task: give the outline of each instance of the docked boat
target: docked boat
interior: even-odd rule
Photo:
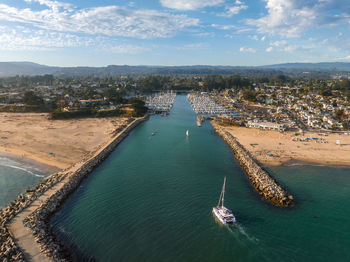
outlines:
[[[224,206],[224,196],[225,190],[226,178],[225,176],[223,187],[220,196],[218,204],[215,208],[214,206],[212,211],[216,218],[223,224],[233,223],[236,222],[236,219],[234,215],[231,210],[230,210]]]

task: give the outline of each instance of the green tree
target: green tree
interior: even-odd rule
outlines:
[[[43,99],[35,94],[33,91],[26,91],[23,98],[23,103],[29,105],[31,105],[42,106],[44,103]]]
[[[255,92],[251,90],[245,90],[243,93],[243,98],[248,101],[255,102],[256,100],[256,92]]]

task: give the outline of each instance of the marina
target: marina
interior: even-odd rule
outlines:
[[[171,91],[169,92],[162,92],[153,94],[147,97],[146,101],[145,106],[148,107],[150,115],[151,114],[158,114],[167,115],[171,109],[173,105],[176,96],[176,92]]]
[[[212,99],[208,94],[204,93],[191,93],[187,95],[187,98],[193,109],[196,114],[197,115],[209,117],[213,116],[224,115],[235,117],[237,117],[241,114],[232,110],[221,105]]]

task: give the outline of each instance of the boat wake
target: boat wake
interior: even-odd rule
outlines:
[[[258,243],[260,241],[256,238],[251,236],[247,233],[242,225],[237,222],[229,225],[228,224],[228,229],[231,234],[232,234],[237,238],[242,239],[242,237],[250,242],[254,243]]]

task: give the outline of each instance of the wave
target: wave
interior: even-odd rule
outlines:
[[[1,166],[9,167],[12,168],[20,170],[30,174],[37,177],[41,177],[42,178],[46,176],[42,175],[41,175],[33,172],[23,167],[19,167],[14,165],[1,164]]]

